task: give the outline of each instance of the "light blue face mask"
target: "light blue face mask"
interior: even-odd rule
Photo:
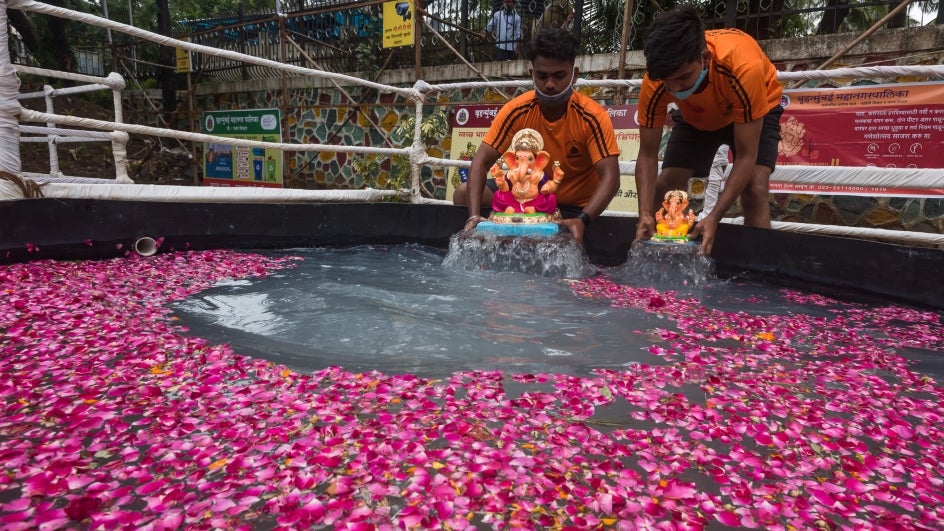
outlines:
[[[708,70],[706,66],[701,72],[698,78],[691,88],[679,92],[675,92],[669,91],[673,96],[679,100],[684,100],[690,96],[699,88],[707,74]]]
[[[541,104],[556,105],[568,101],[572,95],[576,72],[576,66],[572,72],[572,78],[568,84],[567,88],[559,93],[554,95],[549,95],[541,91],[536,84],[534,89],[538,100]]]

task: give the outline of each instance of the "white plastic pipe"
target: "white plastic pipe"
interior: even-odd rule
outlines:
[[[148,236],[144,236],[137,239],[134,243],[133,248],[136,253],[144,257],[148,257],[157,253],[158,247],[156,240]]]

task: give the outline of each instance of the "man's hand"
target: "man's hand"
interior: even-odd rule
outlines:
[[[641,210],[636,232],[636,237],[632,244],[634,244],[638,242],[650,239],[655,232],[655,221],[650,211],[648,210]]]
[[[582,246],[583,243],[583,238],[586,228],[581,220],[573,218],[561,220],[560,224],[570,231],[575,241]]]
[[[472,230],[476,227],[478,223],[485,220],[482,216],[475,215],[468,218],[463,228],[464,231]]]
[[[701,255],[710,256],[712,250],[713,242],[720,220],[714,216],[708,215],[701,221],[697,223],[689,235],[689,238],[693,240],[701,237],[702,241],[700,249]]]

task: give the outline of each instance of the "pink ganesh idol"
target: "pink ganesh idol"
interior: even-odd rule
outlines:
[[[509,170],[503,173],[499,161],[491,167],[490,172],[496,183],[498,189],[494,194],[492,205],[495,213],[513,214],[517,213],[532,214],[542,213],[552,215],[557,212],[557,202],[555,193],[563,177],[563,172],[556,161],[553,170],[553,174],[549,179],[545,176],[544,169],[550,161],[550,155],[543,150],[544,142],[541,134],[532,129],[522,129],[516,133],[512,140],[511,147],[503,155],[503,159]]]

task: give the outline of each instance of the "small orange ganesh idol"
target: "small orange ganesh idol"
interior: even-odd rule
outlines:
[[[694,224],[696,217],[690,208],[686,214],[685,209],[689,204],[687,192],[680,190],[671,190],[666,193],[662,206],[655,214],[656,226],[656,233],[652,239],[667,241],[665,240],[685,241],[690,227]]]

